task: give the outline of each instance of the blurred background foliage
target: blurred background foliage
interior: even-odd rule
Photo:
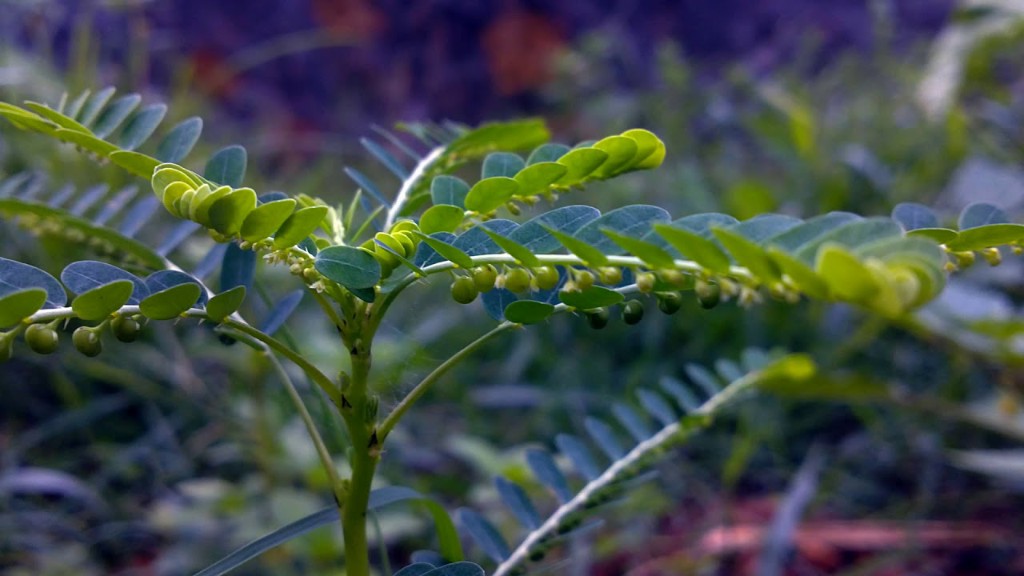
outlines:
[[[448,119],[465,123],[541,114],[565,143],[645,126],[666,141],[670,156],[660,170],[590,187],[580,200],[604,208],[641,201],[676,213],[722,211],[743,219],[771,210],[806,217],[834,209],[885,215],[900,201],[921,201],[952,219],[970,201],[991,202],[1019,217],[1024,209],[1024,9],[1015,1],[847,0],[562,2],[437,0],[164,1],[0,0],[0,100],[59,99],[60,93],[111,84],[167,102],[174,117],[204,116],[210,148],[237,141],[248,146],[251,185],[345,202],[357,188],[341,171],[345,164],[390,183],[360,148],[358,138],[399,122]],[[495,473],[529,481],[521,449],[582,428],[583,419],[663,378],[685,378],[685,365],[735,357],[750,346],[809,352],[825,374],[813,389],[751,400],[663,462],[658,477],[612,510],[603,526],[561,550],[560,574],[963,574],[1022,574],[1024,395],[1024,268],[1010,255],[999,269],[978,265],[953,279],[944,297],[897,327],[841,305],[765,303],[748,310],[728,304],[708,313],[692,302],[671,318],[650,310],[640,326],[591,331],[582,318],[566,317],[504,337],[459,367],[392,437],[381,478],[496,516]],[[205,327],[151,325],[140,344],[112,344],[95,360],[63,348],[56,360],[23,353],[0,369],[0,569],[5,574],[180,574],[200,568],[241,543],[323,506],[326,484],[299,423],[271,373],[249,350],[221,345]],[[384,331],[375,354],[384,402],[492,324],[478,306],[456,307],[438,284],[412,291]],[[0,133],[0,179],[28,169],[49,173],[51,184],[127,183],[123,175],[6,126]],[[240,574],[326,574],[339,554],[339,534],[323,528],[241,569]],[[380,514],[380,565],[403,565],[412,550],[432,546],[426,516],[413,509]],[[89,254],[0,222],[4,253],[58,269],[61,263]],[[326,366],[337,353],[317,312],[303,308],[288,322],[289,338]],[[783,539],[790,553],[772,557],[758,545],[761,534]],[[323,408],[325,435],[341,449],[346,439]],[[275,294],[284,275],[267,269],[262,285]]]

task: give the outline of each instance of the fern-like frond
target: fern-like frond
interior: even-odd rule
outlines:
[[[627,450],[613,426],[598,418],[587,418],[587,433],[608,464],[601,466],[586,442],[576,436],[560,435],[556,442],[560,452],[586,483],[577,492],[571,489],[569,480],[549,452],[537,449],[527,451],[528,463],[536,479],[553,493],[560,504],[543,521],[522,487],[504,478],[496,478],[497,491],[502,501],[526,533],[513,548],[489,521],[470,508],[457,511],[460,523],[482,550],[497,563],[493,576],[524,575],[528,564],[539,562],[563,537],[577,530],[603,505],[615,499],[670,450],[684,443],[694,434],[711,423],[714,416],[758,386],[780,381],[805,381],[814,375],[815,367],[808,357],[800,355],[769,355],[756,349],[744,353],[742,363],[722,362],[713,372],[693,365],[686,371],[705,398],[699,402],[692,388],[673,380],[663,381],[660,390],[642,390],[638,395],[640,412],[623,404],[616,405],[612,412],[620,427],[629,433],[633,447]]]

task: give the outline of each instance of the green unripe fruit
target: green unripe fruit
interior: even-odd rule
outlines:
[[[636,277],[636,285],[639,291],[643,293],[649,293],[653,290],[656,283],[656,278],[654,274],[649,272],[638,273]]]
[[[687,276],[678,270],[666,270],[660,273],[660,277],[662,281],[674,287],[679,288],[685,287],[687,280]]]
[[[695,287],[695,292],[701,306],[706,309],[711,309],[718,305],[721,299],[721,288],[716,284],[710,283],[703,280],[697,280]]]
[[[510,201],[505,204],[507,210],[513,215],[517,216],[521,214],[521,211],[519,207],[515,202]]]
[[[544,266],[534,270],[534,276],[538,288],[542,290],[551,290],[557,286],[560,278],[558,271],[554,266]]]
[[[598,276],[602,284],[613,286],[618,285],[622,279],[622,272],[621,268],[609,266],[605,267],[598,268]]]
[[[677,292],[665,292],[657,294],[657,303],[659,310],[666,314],[671,315],[679,311],[682,305],[682,296]]]
[[[477,267],[472,270],[472,279],[478,291],[482,292],[486,292],[493,289],[497,276],[497,270],[492,264],[486,264],[485,265]]]
[[[123,316],[116,316],[111,322],[111,328],[116,339],[122,342],[129,343],[136,341],[141,329],[140,325],[134,318]]]
[[[607,308],[599,308],[597,309],[585,311],[588,323],[592,329],[602,329],[608,324],[609,318],[609,313]]]
[[[41,354],[51,354],[57,350],[59,343],[59,336],[55,330],[49,326],[44,324],[32,324],[25,330],[25,340],[29,347],[35,352]]]
[[[451,287],[451,294],[453,299],[460,304],[469,304],[475,300],[479,292],[473,279],[466,276],[459,276],[453,283]]]
[[[594,274],[588,270],[576,271],[575,278],[577,286],[582,292],[593,286],[595,279]]]
[[[957,264],[960,268],[967,268],[974,264],[976,259],[974,252],[970,251],[962,251],[960,252],[953,252],[952,254],[956,260]]]
[[[94,357],[98,355],[102,352],[102,344],[99,335],[93,330],[84,326],[76,329],[73,335],[73,344],[77,350],[86,356],[90,357]]]
[[[623,309],[623,319],[626,324],[630,325],[634,325],[638,323],[642,320],[644,312],[643,304],[637,300],[631,300],[626,302]]]
[[[513,268],[505,274],[504,287],[508,290],[515,293],[525,292],[529,289],[531,281],[531,275],[525,268]]]

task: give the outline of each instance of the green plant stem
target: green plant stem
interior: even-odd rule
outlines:
[[[386,417],[379,427],[379,434],[382,442],[401,418],[411,407],[414,403],[426,393],[435,382],[448,372],[451,368],[474,352],[489,340],[511,328],[522,325],[505,321],[464,347],[438,366],[415,386]]]
[[[351,463],[352,475],[347,496],[341,510],[346,564],[346,576],[369,576],[370,572],[367,533],[367,512],[372,482],[379,456],[379,445],[373,423],[367,421],[366,414],[368,384],[371,362],[369,339],[363,341],[361,332],[357,331],[351,341],[346,337],[352,363],[350,385],[344,393],[346,401],[341,410],[352,441]],[[372,338],[372,334],[364,334],[368,338]]]
[[[343,484],[334,465],[333,460],[310,414],[287,372],[274,355],[268,350],[263,353],[271,364],[284,385],[289,397],[303,422],[312,441],[330,482],[336,501],[340,507],[344,502],[346,497]]]

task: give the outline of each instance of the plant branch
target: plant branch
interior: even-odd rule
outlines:
[[[265,350],[264,355],[272,365],[282,382],[293,404],[304,424],[329,479],[336,502],[339,507],[343,506],[347,495],[329,452],[310,414],[290,377],[276,357],[269,350]]]
[[[437,380],[443,376],[453,367],[488,341],[511,328],[522,325],[505,321],[464,347],[438,366],[415,386],[386,417],[379,427],[379,435],[382,442],[401,418],[417,400],[423,396]]]
[[[386,231],[390,229],[400,214],[402,209],[408,200],[409,195],[430,167],[442,156],[446,149],[443,145],[433,149],[419,162],[412,173],[404,180],[396,198],[388,211],[383,229]]]

